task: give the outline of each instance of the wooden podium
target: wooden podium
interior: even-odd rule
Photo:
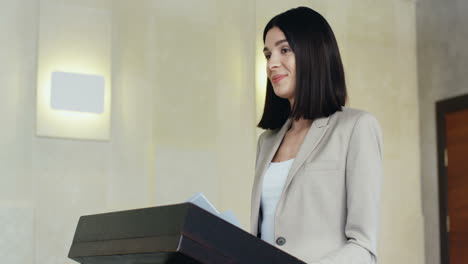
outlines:
[[[265,263],[292,264],[304,262],[269,244],[233,225],[190,203],[180,204],[116,212],[86,216],[82,216],[78,223],[68,257],[80,263],[87,264],[151,264],[174,263],[204,263],[208,264],[247,263],[261,264]]]

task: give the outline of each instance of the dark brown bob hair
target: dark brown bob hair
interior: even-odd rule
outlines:
[[[312,9],[305,7],[298,7],[287,11],[272,18],[265,27],[263,37],[264,43],[267,32],[274,27],[278,27],[284,34],[295,56],[296,66],[296,77],[294,106],[290,106],[289,101],[276,95],[269,79],[267,79],[267,86],[264,111],[258,127],[265,129],[276,129],[282,127],[288,118],[298,119],[303,118],[312,120],[322,117],[327,117],[342,109],[345,104],[347,96],[344,71],[337,43],[333,31],[324,17]]]

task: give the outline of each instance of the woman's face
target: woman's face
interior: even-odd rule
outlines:
[[[273,27],[266,33],[265,42],[264,53],[267,60],[267,73],[268,77],[271,82],[274,91],[277,96],[289,100],[292,106],[294,101],[295,89],[295,55],[289,45],[283,32],[277,27]]]

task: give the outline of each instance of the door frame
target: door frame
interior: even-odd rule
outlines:
[[[436,116],[437,138],[437,152],[438,174],[439,205],[439,220],[440,242],[441,264],[449,264],[450,257],[449,254],[449,238],[447,230],[447,175],[447,169],[445,165],[446,134],[445,114],[462,110],[464,109],[468,109],[468,95],[464,95],[442,100],[436,102]]]

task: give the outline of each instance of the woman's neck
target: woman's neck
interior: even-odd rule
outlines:
[[[289,130],[289,131],[294,132],[299,132],[305,129],[308,130],[310,127],[313,121],[314,120],[306,119],[305,119],[301,117],[299,120],[295,120],[295,119],[292,120],[292,124]],[[292,111],[292,107],[294,104],[294,96],[288,99],[290,104],[291,109]]]
[[[301,131],[305,129],[309,129],[313,121],[313,120],[301,118],[298,120],[292,120],[292,124],[289,130],[292,131]]]

